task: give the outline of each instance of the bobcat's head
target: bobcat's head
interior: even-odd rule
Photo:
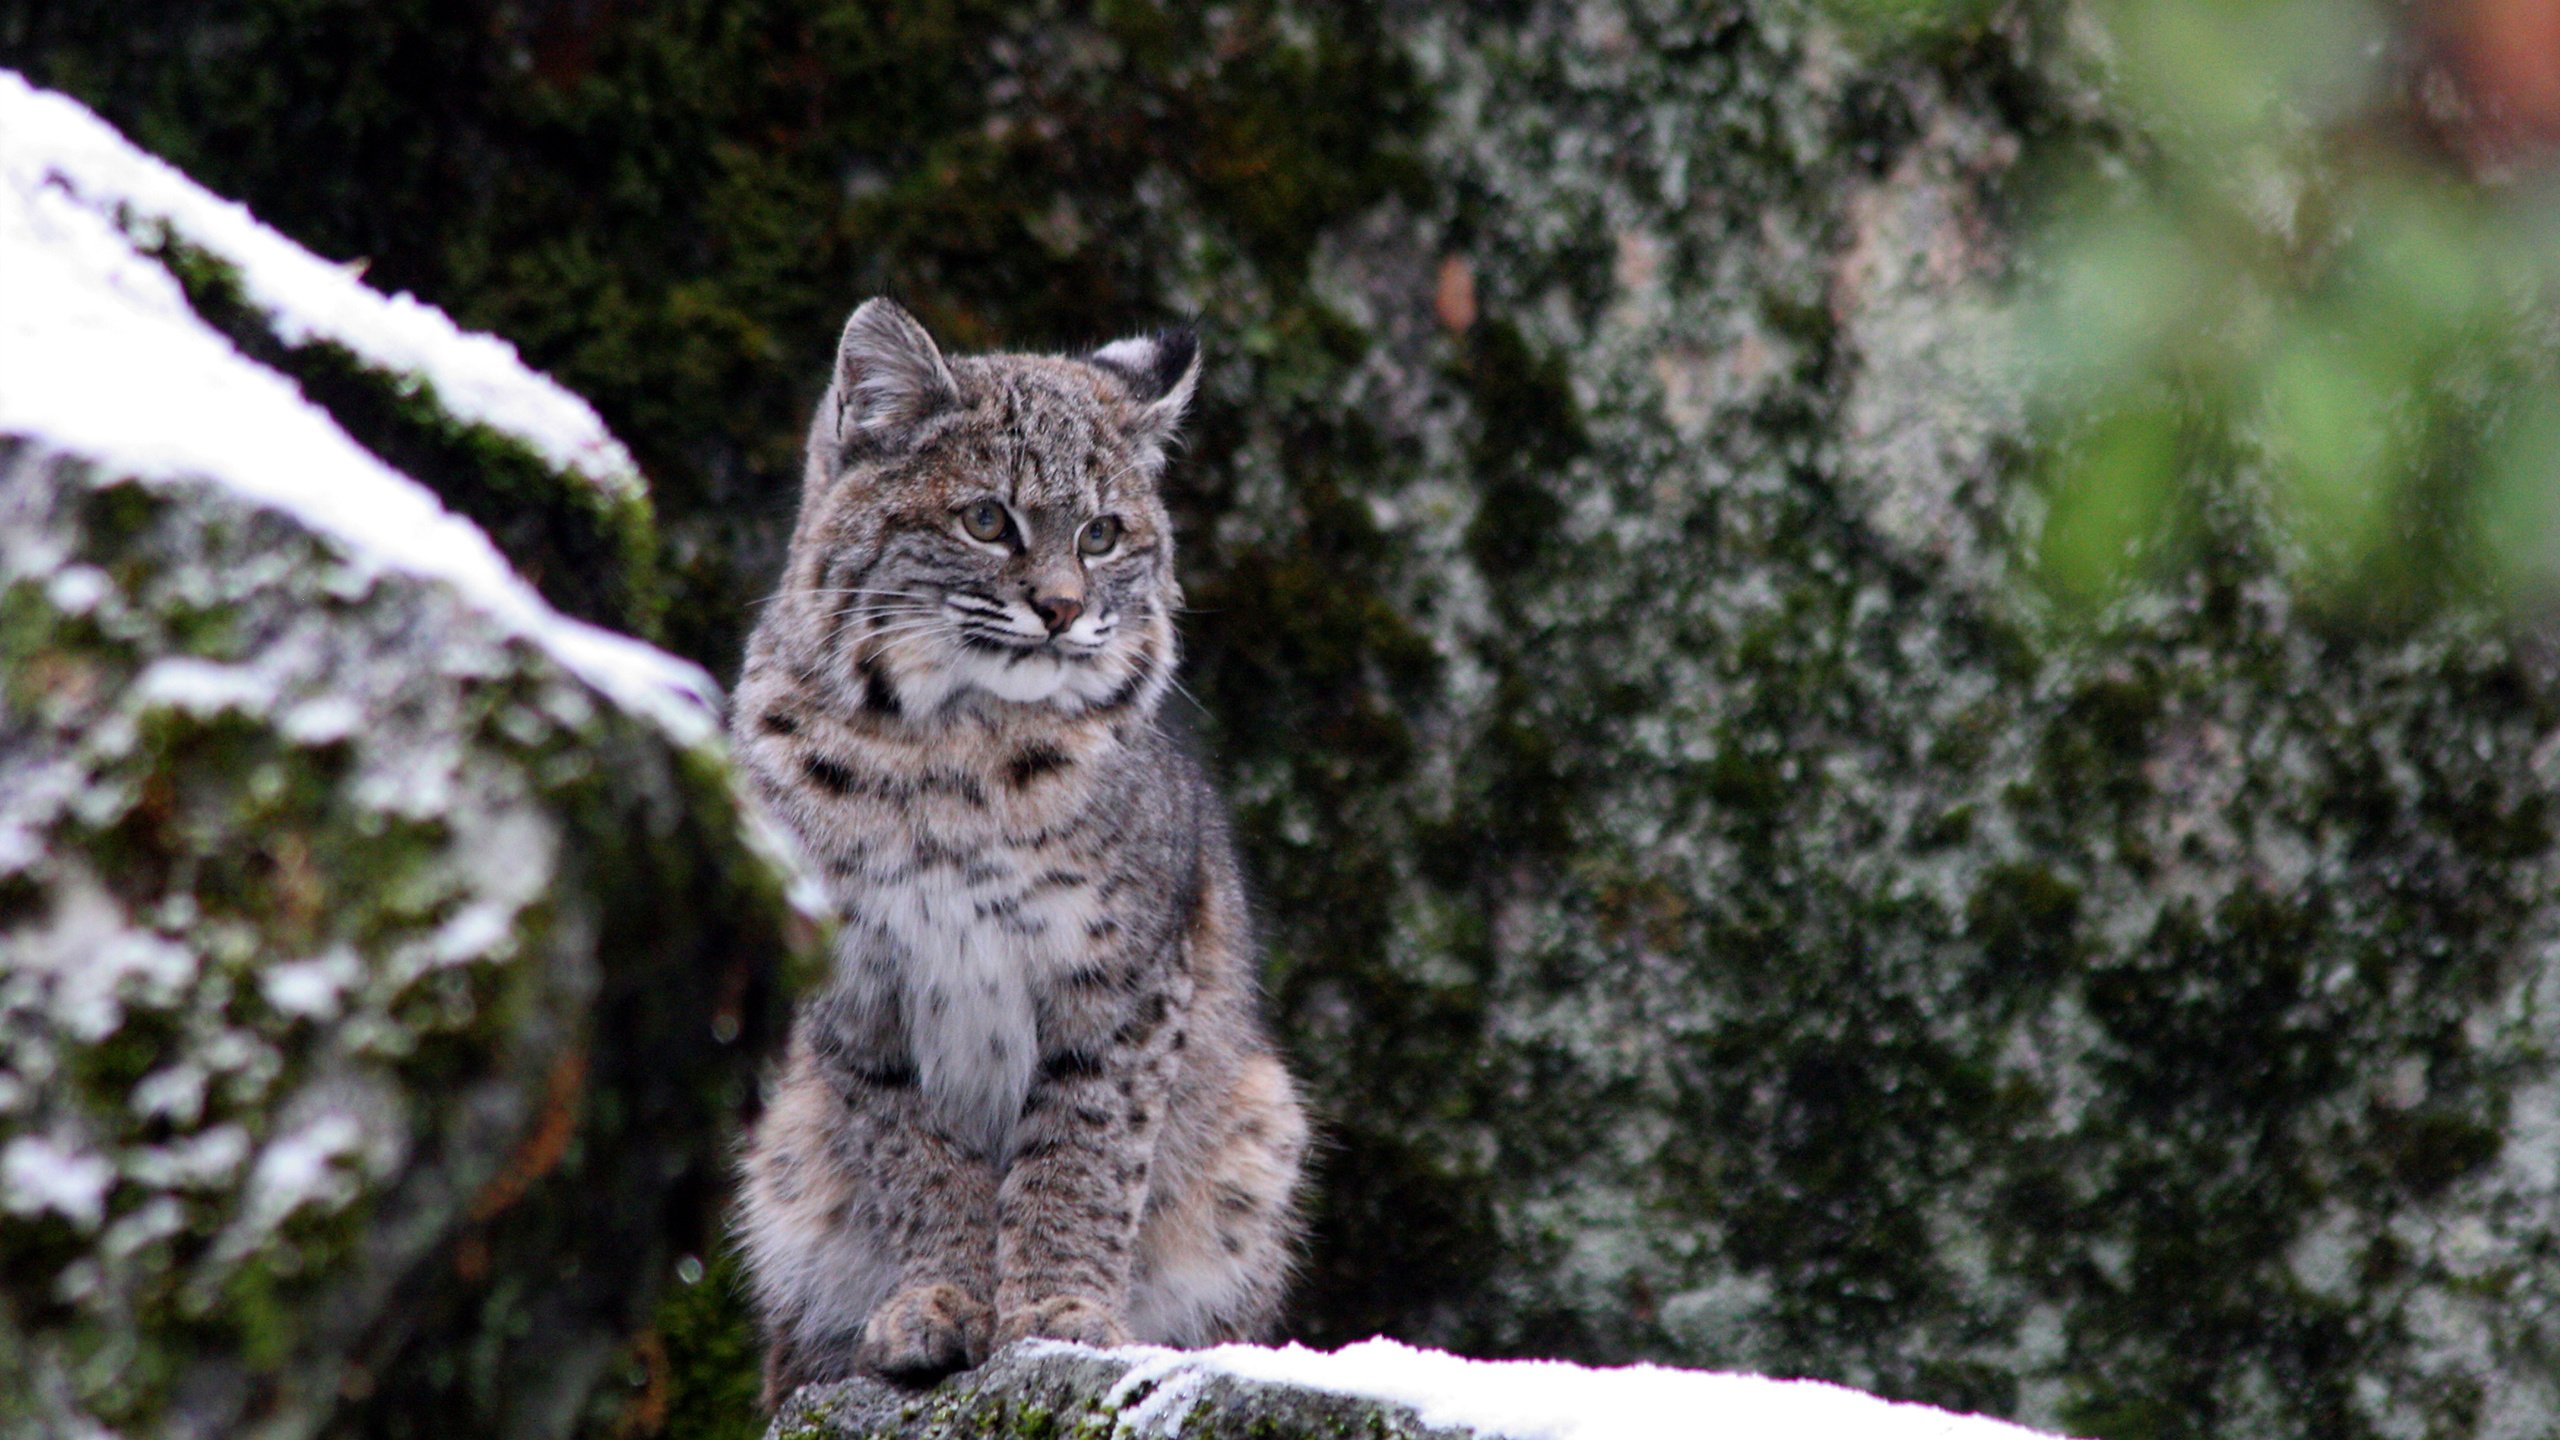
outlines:
[[[919,323],[892,302],[873,298],[853,312],[810,432],[803,497],[782,593],[774,603],[794,607],[800,665],[836,689],[845,704],[923,721],[980,707],[1050,707],[1060,712],[1149,711],[1160,701],[1175,659],[1172,618],[1179,606],[1168,517],[1157,490],[1166,450],[1196,383],[1199,348],[1188,330],[1129,339],[1077,358],[1014,355],[945,357]]]

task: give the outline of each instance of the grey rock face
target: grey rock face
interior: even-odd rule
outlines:
[[[768,1440],[918,1440],[981,1436],[1111,1434],[1124,1424],[1134,1433],[1165,1433],[1168,1425],[1194,1440],[1237,1440],[1268,1436],[1358,1436],[1381,1440],[1469,1440],[1474,1430],[1424,1426],[1407,1406],[1220,1376],[1186,1385],[1176,1407],[1149,1406],[1159,1386],[1123,1384],[1136,1365],[1129,1354],[1031,1342],[1010,1347],[979,1368],[925,1393],[865,1380],[804,1388],[777,1412]]]
[[[688,666],[551,614],[481,541],[202,327],[150,254],[79,200],[76,163],[24,164],[41,129],[18,95],[0,94],[0,316],[0,1031],[0,1435],[294,1436],[321,1432],[561,1434],[613,1346],[638,1328],[671,1234],[717,1177],[757,1044],[777,1027],[781,983],[818,937],[788,899],[789,869],[741,820],[715,724]]]

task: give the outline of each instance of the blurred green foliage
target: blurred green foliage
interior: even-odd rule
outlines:
[[[2520,93],[2506,51],[2547,38],[2536,5],[2472,0],[2418,7],[2349,0],[2100,0],[2071,12],[2105,142],[2046,157],[2044,211],[2019,260],[2027,311],[2017,360],[2040,419],[2047,512],[2033,534],[2041,573],[2066,602],[2099,603],[2137,578],[2204,561],[2224,547],[2272,542],[2303,594],[2330,611],[2377,621],[2480,600],[2534,606],[2560,586],[2560,394],[2547,307],[2560,266],[2560,177],[2540,168],[2530,93]],[[1965,0],[1843,0],[1857,18],[1890,31],[1962,34],[2008,9]]]

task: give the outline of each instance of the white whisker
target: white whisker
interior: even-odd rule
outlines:
[[[1171,672],[1167,670],[1165,677],[1174,692],[1178,693],[1196,709],[1202,716],[1214,718],[1208,708]]]

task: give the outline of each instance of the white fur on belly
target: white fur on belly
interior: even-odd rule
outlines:
[[[947,869],[934,869],[910,883],[873,895],[866,907],[905,950],[902,1003],[921,1084],[955,1134],[992,1156],[1004,1153],[1039,1058],[1033,987],[1039,976],[1076,954],[1092,909],[1089,892],[1081,887],[1054,889],[1021,902],[1010,923],[977,914],[981,903],[1022,889],[1015,866],[992,856],[986,863],[1003,873],[972,888]]]

